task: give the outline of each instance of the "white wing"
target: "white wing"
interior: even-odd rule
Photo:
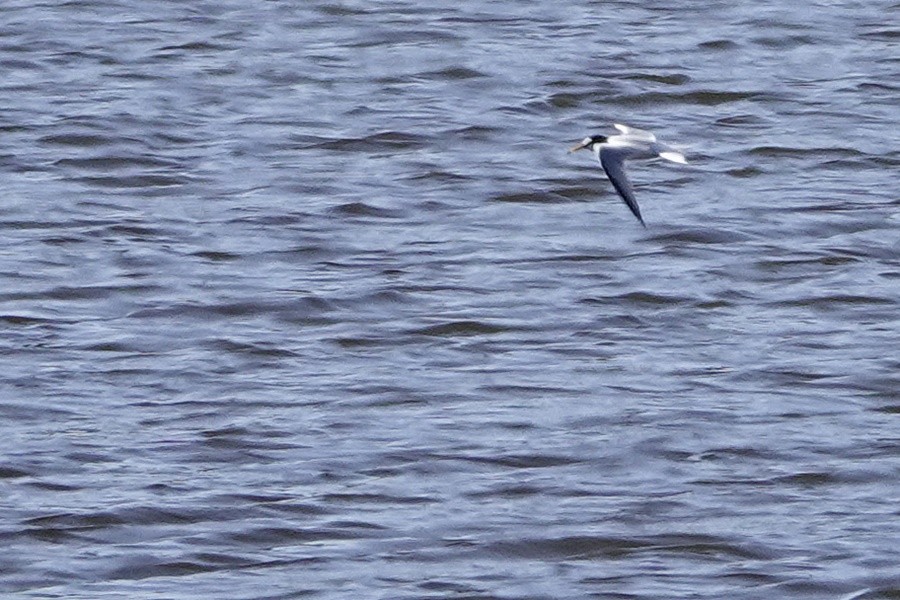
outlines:
[[[652,142],[656,140],[656,136],[648,131],[642,130],[619,124],[614,124],[614,127],[624,134],[630,136]]]
[[[614,187],[636,218],[645,226],[631,183],[624,169],[624,162],[633,152],[632,148],[609,146],[603,145],[599,153],[600,163]]]

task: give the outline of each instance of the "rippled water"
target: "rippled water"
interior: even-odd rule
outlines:
[[[578,2],[497,1],[290,2],[79,0],[51,4],[6,0],[0,15],[0,167],[2,171],[0,445],[0,591],[21,598],[784,598],[900,598],[900,435],[900,259],[897,125],[900,120],[900,6],[895,2]],[[630,168],[648,228],[641,229],[587,154],[566,155],[568,145],[615,122],[651,129],[667,142],[688,146],[689,165],[637,164]]]

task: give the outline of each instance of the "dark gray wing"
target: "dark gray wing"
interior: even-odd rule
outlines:
[[[633,187],[624,169],[624,162],[631,152],[628,148],[618,148],[606,146],[601,148],[599,155],[601,165],[614,187],[637,219],[646,227],[633,191]]]

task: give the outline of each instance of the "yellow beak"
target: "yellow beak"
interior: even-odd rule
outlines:
[[[578,144],[569,149],[568,153],[572,153],[582,149],[586,148],[591,144],[582,142]]]

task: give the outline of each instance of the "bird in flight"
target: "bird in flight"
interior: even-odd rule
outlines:
[[[585,138],[582,142],[571,148],[569,152],[574,152],[583,149],[588,149],[594,152],[610,181],[636,218],[646,227],[637,202],[632,185],[624,169],[624,161],[631,159],[651,159],[659,157],[676,163],[687,164],[683,154],[672,147],[657,141],[656,136],[650,132],[615,123],[615,127],[621,134],[609,136],[596,135]]]

